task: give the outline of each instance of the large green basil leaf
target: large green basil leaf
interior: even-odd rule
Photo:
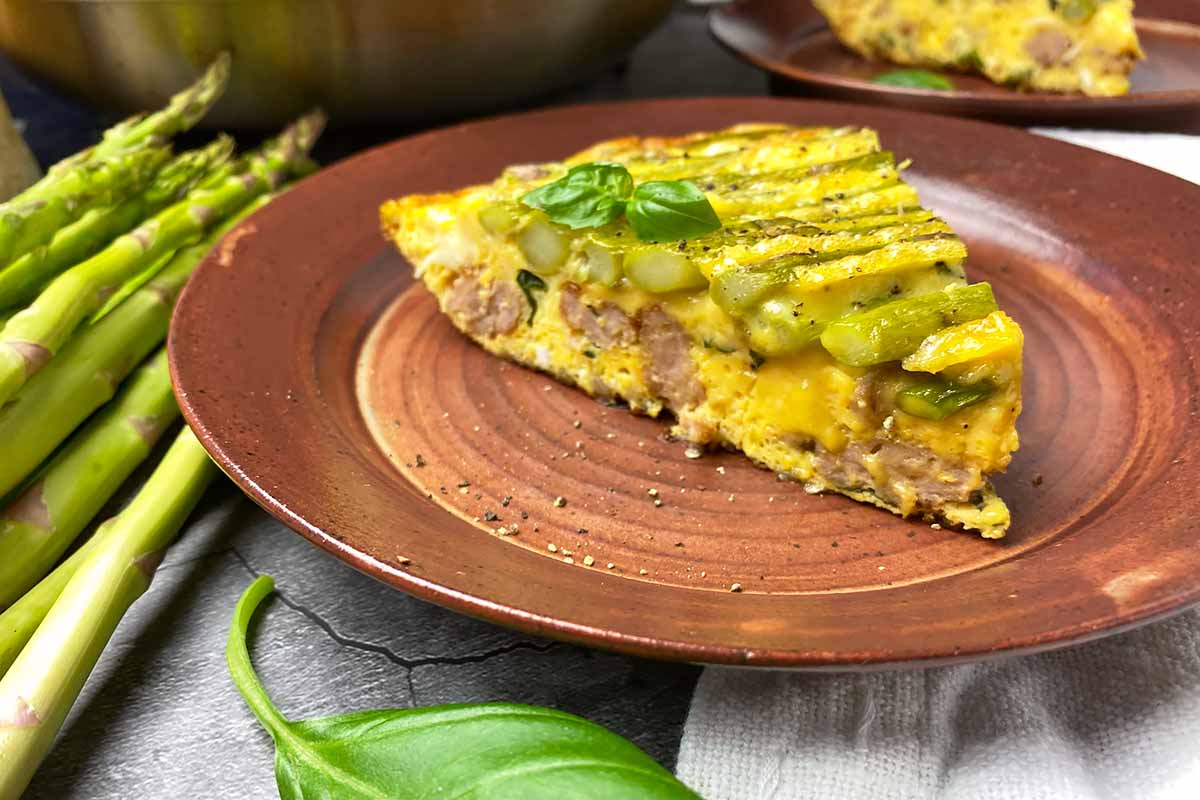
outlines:
[[[575,229],[600,226],[613,221],[624,213],[626,200],[633,191],[633,179],[624,165],[608,162],[592,162],[574,167],[562,178],[526,193],[520,199],[524,205],[544,211],[552,221]]]
[[[690,181],[653,181],[638,185],[626,209],[626,216],[637,237],[644,241],[673,241],[690,239],[720,229],[721,222],[704,193]]]
[[[264,575],[251,584],[237,605],[228,641],[227,654],[231,675],[243,697],[276,743],[276,774],[282,800],[360,800],[364,799],[421,800],[448,798],[467,800],[699,800],[697,796],[632,743],[584,719],[549,709],[503,703],[369,711],[298,722],[286,720],[271,702],[253,670],[245,644],[246,631],[256,606],[274,589],[272,580]]]

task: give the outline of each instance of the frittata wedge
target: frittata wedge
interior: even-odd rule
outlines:
[[[444,194],[405,197],[383,204],[381,224],[454,324],[491,352],[544,371],[603,399],[621,400],[645,415],[675,414],[674,434],[697,445],[735,447],[763,466],[802,481],[808,491],[835,491],[889,510],[1003,537],[1010,513],[986,477],[1005,468],[1018,442],[1015,426],[1020,407],[1022,332],[996,305],[988,284],[968,284],[962,268],[967,249],[946,223],[924,208],[873,130],[743,125],[715,133],[611,140],[560,162],[510,167],[493,183]],[[653,203],[670,206],[678,190],[680,213],[664,221],[688,226],[716,211],[709,233],[660,241],[645,240]],[[632,195],[622,217],[596,190],[576,191],[575,178]],[[569,207],[569,215],[532,208],[549,193]]]
[[[1125,95],[1129,89],[1129,73],[1142,54],[1133,22],[1133,0],[895,0],[813,0],[843,44],[864,57],[909,65],[940,67],[980,73],[996,83],[1040,91],[1105,96]]]

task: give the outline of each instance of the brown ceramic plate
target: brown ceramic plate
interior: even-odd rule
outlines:
[[[1136,26],[1146,57],[1133,71],[1131,92],[1127,96],[1111,98],[1021,92],[993,84],[982,78],[954,73],[944,73],[955,85],[955,91],[935,91],[874,84],[872,77],[895,67],[865,60],[841,46],[820,15],[807,0],[742,0],[711,10],[708,23],[714,36],[739,56],[773,74],[776,89],[914,110],[1026,124],[1051,124],[1200,130],[1200,4],[1194,0],[1138,0]]]
[[[170,346],[176,389],[186,417],[218,463],[257,502],[320,547],[397,588],[463,612],[536,634],[653,657],[784,667],[843,667],[952,660],[1075,642],[1160,617],[1200,598],[1200,548],[1196,548],[1200,438],[1196,353],[1200,351],[1200,285],[1194,268],[1200,187],[1118,159],[1014,130],[970,121],[828,103],[761,99],[700,99],[570,107],[468,124],[402,140],[345,161],[310,178],[250,219],[241,237],[201,265],[177,307]],[[1001,303],[1024,327],[1027,339],[1022,448],[998,486],[1015,511],[1009,538],[997,543],[908,521],[837,496],[812,496],[732,453],[687,459],[681,443],[664,440],[665,424],[602,405],[537,373],[494,358],[456,332],[377,229],[377,207],[385,198],[490,180],[505,164],[561,157],[599,139],[630,134],[678,134],[750,120],[873,126],[891,149],[915,161],[909,174],[929,206],[946,216],[968,242],[972,277],[992,281]],[[491,530],[515,522],[520,535],[500,537]]]

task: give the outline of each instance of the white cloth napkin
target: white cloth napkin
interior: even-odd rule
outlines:
[[[685,727],[677,767],[678,776],[708,800],[1183,800],[1200,799],[1200,611],[1190,611],[1166,621],[1090,644],[1043,654],[960,666],[854,674],[814,674],[707,668],[701,676]],[[1036,132],[1119,155],[1200,183],[1200,136],[1045,129]]]

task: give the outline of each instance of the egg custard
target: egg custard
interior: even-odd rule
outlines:
[[[999,84],[1055,93],[1082,93],[1092,96],[1119,96],[1129,92],[1129,73],[1142,54],[1133,24],[1133,0],[903,0],[813,0],[841,42],[864,57],[908,65],[939,67],[979,73]]]
[[[924,208],[873,130],[741,125],[723,131],[672,138],[625,138],[603,142],[562,162],[509,167],[495,182],[444,194],[410,196],[387,202],[381,209],[382,225],[453,323],[486,349],[652,417],[669,410],[677,420],[671,432],[694,445],[738,448],[760,465],[803,482],[809,492],[832,491],[894,511],[1002,538],[1010,515],[987,478],[1006,467],[1018,443],[1015,425],[1021,406],[1022,331],[996,305],[987,283],[968,284],[962,267],[967,249],[946,223]],[[719,217],[719,229],[691,238],[657,242],[638,237],[633,212],[598,226],[570,228],[527,204],[530,191],[592,166],[628,175],[638,183],[686,180]]]

